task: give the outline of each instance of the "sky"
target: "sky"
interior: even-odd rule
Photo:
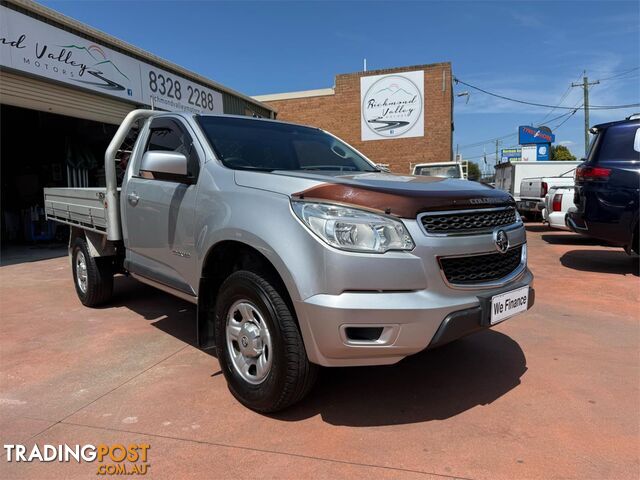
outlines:
[[[454,76],[467,83],[507,97],[553,106],[572,107],[582,106],[583,88],[570,88],[571,82],[581,82],[585,70],[590,81],[601,80],[590,89],[590,105],[619,105],[640,103],[640,1],[417,1],[413,2],[329,1],[232,1],[46,1],[40,3],[245,94],[254,95],[333,87],[335,74],[362,71],[364,57],[370,70],[451,61]],[[495,137],[502,137],[500,149],[517,145],[517,125],[548,125],[556,135],[556,143],[566,145],[579,159],[584,153],[584,112],[531,106],[501,100],[459,84],[454,87],[454,94],[469,92],[468,96],[454,97],[454,145],[466,159],[478,162],[484,169],[483,152],[487,152],[489,169],[495,160]],[[619,119],[640,111],[640,107],[627,109],[590,111],[590,125]]]

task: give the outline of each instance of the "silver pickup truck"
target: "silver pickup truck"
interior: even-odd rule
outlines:
[[[47,218],[71,225],[69,249],[75,289],[83,305],[94,306],[110,301],[114,274],[126,274],[197,305],[198,346],[215,351],[232,394],[243,404],[262,413],[280,410],[301,399],[312,386],[319,367],[393,364],[407,356],[481,330],[527,310],[534,302],[533,277],[527,266],[526,233],[510,194],[469,181],[386,173],[349,145],[321,129],[268,120],[229,116],[208,116],[135,110],[124,120],[105,153],[106,188],[53,188],[44,190]],[[128,159],[120,189],[117,184],[116,155],[133,124],[141,127]]]

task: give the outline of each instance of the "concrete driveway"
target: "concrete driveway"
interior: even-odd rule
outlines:
[[[147,478],[470,478],[477,479],[516,478],[637,479],[639,475],[640,380],[638,358],[640,348],[638,263],[619,249],[603,247],[574,234],[550,231],[536,223],[528,225],[530,265],[536,276],[537,302],[533,310],[491,330],[386,367],[325,369],[307,400],[276,416],[259,415],[241,406],[230,395],[215,358],[195,348],[195,307],[123,277],[116,278],[115,299],[110,307],[94,310],[82,307],[75,294],[66,257],[0,267],[1,332],[0,341],[0,433],[3,444],[80,444],[149,444]],[[0,465],[0,478],[90,478],[96,476],[97,463],[57,462],[7,462],[5,450]]]

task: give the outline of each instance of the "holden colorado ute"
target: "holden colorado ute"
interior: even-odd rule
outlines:
[[[301,399],[312,387],[319,366],[331,367],[393,364],[407,356],[489,327],[528,309],[534,302],[533,277],[528,268],[525,230],[510,194],[468,181],[384,173],[359,152],[324,130],[265,119],[135,110],[126,117],[105,152],[106,188],[51,188],[44,190],[47,218],[71,225],[69,251],[75,288],[81,302],[90,308],[107,302],[112,295],[114,274],[125,274],[197,305],[196,329],[200,348],[215,350],[231,393],[246,406],[260,412],[278,411]],[[141,127],[128,159],[120,189],[117,184],[116,155],[133,124]]]

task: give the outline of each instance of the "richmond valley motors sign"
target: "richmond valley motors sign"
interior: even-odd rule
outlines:
[[[362,141],[395,138],[420,137],[424,135],[424,71],[419,71],[395,74],[361,77],[361,137]]]
[[[223,113],[222,94],[187,79],[115,51],[0,5],[0,66],[24,72],[58,82],[136,103],[172,111],[190,111],[196,113]]]

